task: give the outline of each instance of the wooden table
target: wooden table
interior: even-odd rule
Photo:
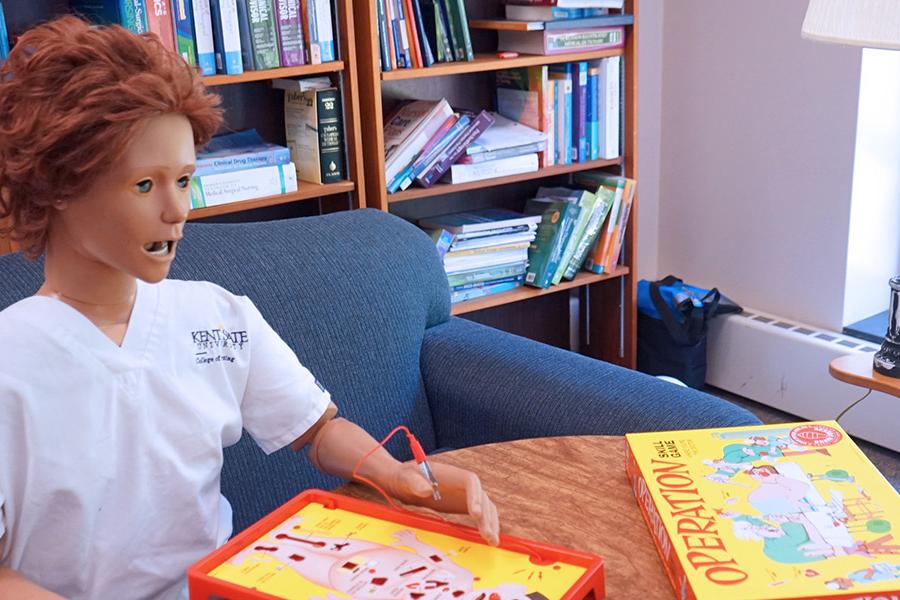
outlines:
[[[832,360],[829,365],[829,373],[837,379],[851,384],[896,396],[900,396],[900,378],[887,377],[873,370],[873,355],[869,353],[857,353],[839,357]]]
[[[473,447],[435,455],[433,460],[469,469],[479,474],[485,488],[499,509],[502,533],[550,543],[602,555],[605,565],[606,597],[612,600],[630,598],[673,598],[674,594],[625,475],[625,440],[621,437],[599,436],[575,436],[524,440]],[[359,484],[348,484],[336,491],[355,497],[384,502],[375,492]],[[471,525],[465,518],[453,515],[448,519]]]

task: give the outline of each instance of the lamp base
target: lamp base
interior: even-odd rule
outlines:
[[[900,378],[900,344],[889,340],[885,339],[880,349],[875,353],[873,361],[873,369],[879,374],[895,378]]]

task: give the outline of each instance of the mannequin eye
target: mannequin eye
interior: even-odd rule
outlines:
[[[139,182],[135,186],[139,193],[146,193],[150,192],[153,186],[152,180],[143,180]]]
[[[191,176],[185,176],[179,179],[178,179],[177,183],[178,187],[184,189],[188,188],[191,180]]]

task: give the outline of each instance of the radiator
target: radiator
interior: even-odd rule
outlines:
[[[710,326],[707,383],[729,392],[808,420],[834,419],[844,409],[866,393],[865,389],[836,380],[828,374],[828,364],[833,358],[850,353],[866,353],[871,356],[878,348],[869,342],[751,309],[747,309],[741,314],[715,318]],[[852,435],[900,452],[900,398],[875,391],[840,419],[841,426]]]

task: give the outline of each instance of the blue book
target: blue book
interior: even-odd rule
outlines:
[[[388,187],[388,192],[393,193],[399,189],[405,189],[424,172],[465,129],[470,122],[470,116],[462,115],[446,132],[438,142],[423,155],[418,156],[394,178]]]
[[[146,8],[145,0],[70,0],[70,7],[73,11],[82,15],[92,21],[102,23],[118,24],[136,33],[144,33],[148,31]]]
[[[216,72],[231,75],[241,74],[243,70],[239,29],[239,24],[236,0],[211,0],[210,4],[213,32],[213,37],[216,67]]]
[[[193,176],[198,177],[206,175],[247,169],[286,164],[291,161],[289,148],[266,142],[255,129],[251,129],[214,137],[201,152],[197,154],[197,168]]]
[[[605,27],[634,25],[634,16],[631,14],[611,14],[607,15],[576,19],[564,20],[544,21],[544,30]]]
[[[498,283],[485,286],[480,288],[476,288],[455,292],[451,292],[451,303],[455,303],[476,298],[511,290],[522,286],[522,282],[517,280],[504,283]]]
[[[5,18],[2,1],[0,1],[0,61],[6,60],[10,50],[8,34]]]
[[[572,95],[573,117],[573,161],[584,162],[588,160],[587,108],[587,84],[588,64],[586,60],[571,64],[573,76],[573,90]]]
[[[216,74],[216,67],[214,37],[214,31],[211,12],[211,0],[192,0],[193,30],[198,62],[201,74],[206,76]]]
[[[198,65],[198,60],[196,46],[196,42],[194,38],[194,30],[191,0],[172,0],[172,10],[177,50],[187,63],[193,66]]]
[[[552,65],[549,69],[551,78],[559,81],[558,93],[563,93],[562,114],[558,114],[557,118],[563,118],[561,130],[564,139],[558,141],[561,159],[559,164],[572,164],[574,159],[573,142],[573,83],[574,85],[572,64],[568,64]]]
[[[600,159],[600,127],[598,106],[599,104],[599,69],[595,64],[591,64],[588,69],[587,84],[586,116],[588,135],[588,146],[589,160],[593,161]]]
[[[239,33],[241,52],[241,58],[243,69],[247,71],[255,70],[255,65],[253,55],[250,23],[247,5],[247,0],[236,0]]]

